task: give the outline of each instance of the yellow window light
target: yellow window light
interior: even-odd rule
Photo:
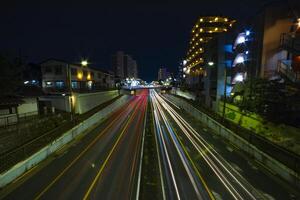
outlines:
[[[88,73],[87,78],[87,80],[91,80],[91,75],[92,74]]]
[[[203,32],[203,30],[204,29],[200,28],[200,32]]]
[[[83,76],[82,72],[79,71],[77,74],[77,77],[80,81],[83,77]]]
[[[216,16],[215,21],[218,21],[218,17],[217,18]]]
[[[218,28],[216,26],[215,31],[218,31]]]
[[[200,22],[203,22],[203,20],[204,19],[200,18]]]

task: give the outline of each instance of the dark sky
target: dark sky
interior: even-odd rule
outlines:
[[[72,62],[78,62],[83,57],[87,57],[96,66],[109,69],[111,54],[118,50],[123,50],[137,59],[140,77],[148,81],[156,78],[158,68],[163,65],[172,71],[176,70],[177,64],[185,55],[191,29],[199,15],[212,14],[228,15],[236,19],[245,19],[252,15],[262,5],[263,0],[210,0],[204,1],[200,0],[170,1],[110,1],[106,4],[103,0],[93,1],[46,1],[18,1],[12,0],[5,3],[1,0],[0,7],[0,51],[13,51],[17,53],[20,49],[22,54],[28,61],[39,62],[48,58],[58,58],[68,60]]]

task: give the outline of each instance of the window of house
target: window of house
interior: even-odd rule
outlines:
[[[64,86],[64,82],[62,81],[56,81],[55,84],[56,88],[63,88]]]
[[[72,81],[72,83],[71,84],[73,89],[75,89],[79,88],[79,85],[77,81]]]

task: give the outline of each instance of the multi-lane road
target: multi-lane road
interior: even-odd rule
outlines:
[[[143,176],[142,167],[147,164],[142,162],[147,109],[151,109],[153,120],[153,135],[155,139],[159,173],[160,191],[164,199],[222,199],[226,200],[279,199],[291,199],[293,190],[276,178],[276,176],[265,171],[245,156],[240,154],[232,147],[201,126],[182,111],[179,107],[164,96],[153,90],[143,89],[135,96],[131,97],[130,101],[119,110],[114,113],[98,126],[59,151],[36,167],[30,170],[4,189],[0,190],[0,199],[89,199],[138,199]],[[151,103],[148,107],[148,99]]]
[[[32,170],[19,179],[3,192],[8,194],[3,199],[97,199],[135,199],[140,185],[141,153],[145,116],[147,107],[148,91],[144,90],[136,96],[132,97],[132,100],[121,109],[108,118],[105,122],[84,137],[78,140],[69,147],[58,152],[52,161],[43,164]]]

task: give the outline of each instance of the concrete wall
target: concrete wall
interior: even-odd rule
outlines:
[[[17,107],[18,113],[20,116],[21,118],[24,115],[28,114],[31,115],[38,114],[38,108],[37,99],[35,98],[23,98],[24,103],[23,103]]]
[[[76,93],[75,96],[75,113],[81,114],[86,112],[96,107],[101,104],[114,98],[118,96],[119,94],[118,90],[114,90],[110,91],[101,92],[93,93]]]
[[[27,159],[17,164],[13,167],[4,173],[0,174],[0,188],[2,188],[6,185],[10,183],[18,177],[48,157],[53,153],[64,146],[66,144],[70,142],[79,135],[84,133],[99,124],[101,121],[109,116],[130,100],[131,97],[127,96],[123,96],[117,100],[113,103],[106,107],[89,118],[66,132],[60,137]]]
[[[74,96],[74,100],[75,106],[74,104],[75,109],[75,113],[81,114],[86,112],[98,106],[103,103],[108,101],[118,96],[119,94],[118,90],[113,90],[109,91],[90,93],[75,93]],[[69,103],[70,98],[69,96],[55,95],[57,96],[52,95],[50,96],[39,97],[40,102],[41,101],[50,101],[52,105],[56,109],[68,112],[70,112],[70,101]]]
[[[63,111],[70,112],[70,107],[69,98],[68,96],[64,96],[58,95],[60,96],[47,96],[39,97],[39,101],[47,101],[51,102],[51,105],[56,108],[55,109]]]
[[[257,161],[261,163],[276,174],[278,174],[281,178],[290,183],[300,188],[300,183],[299,174],[292,170],[287,167],[283,164],[261,151],[236,134],[205,114],[201,112],[192,106],[184,100],[181,99],[172,95],[166,95],[167,98],[199,120],[210,128],[217,134],[221,136],[238,148],[243,151],[249,155]]]
[[[173,87],[171,91],[171,93],[176,95],[181,96],[188,99],[196,100],[196,95],[190,92],[186,91],[181,91],[180,88],[177,88]]]

